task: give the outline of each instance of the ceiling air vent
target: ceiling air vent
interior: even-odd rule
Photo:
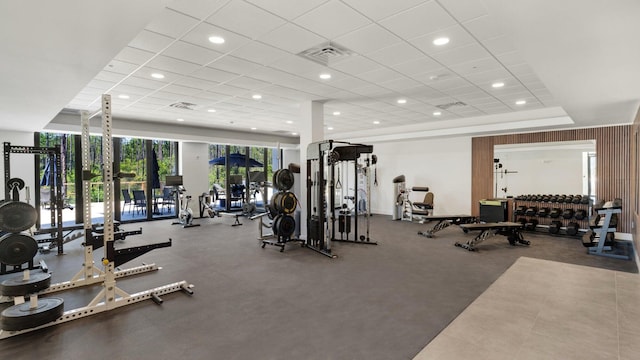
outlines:
[[[329,65],[330,63],[348,56],[352,55],[354,53],[352,51],[331,42],[319,45],[298,53],[298,55],[305,58],[324,65]]]
[[[436,105],[436,107],[442,109],[442,110],[446,110],[452,107],[466,106],[467,104],[463,102],[459,101],[457,102],[453,102],[445,104]]]
[[[182,109],[190,110],[194,110],[194,106],[195,108],[197,105],[192,103],[184,102],[179,102],[168,105],[171,107]]]

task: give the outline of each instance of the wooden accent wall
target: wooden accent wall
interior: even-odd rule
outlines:
[[[493,157],[493,145],[528,143],[586,140],[596,140],[596,198],[607,201],[617,197],[622,199],[623,208],[619,223],[618,232],[632,233],[632,223],[635,219],[635,198],[632,194],[632,178],[631,174],[632,126],[628,125],[606,127],[555,131],[479,137],[472,138],[472,215],[479,215],[478,200],[493,197]]]
[[[633,200],[632,207],[633,220],[635,225],[632,232],[634,236],[635,246],[636,249],[640,249],[640,231],[637,226],[640,222],[640,110],[639,108],[634,122],[632,126],[630,142],[631,144],[631,148],[629,152],[630,156],[631,171],[630,172],[630,180],[631,188],[630,195]]]

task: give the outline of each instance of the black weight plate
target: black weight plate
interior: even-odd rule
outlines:
[[[16,201],[8,201],[0,204],[0,229],[8,232],[17,233],[27,230],[37,223],[38,211],[31,205],[27,203]]]
[[[9,233],[0,238],[0,262],[9,265],[21,265],[33,259],[37,253],[38,249],[38,243],[31,237],[26,235]]]
[[[46,298],[38,299],[37,307],[33,309],[30,308],[30,301],[21,304],[11,306],[1,312],[0,328],[7,331],[17,331],[37,327],[56,320],[62,316],[64,312],[64,299],[52,297],[53,298]]]
[[[297,199],[293,193],[285,191],[286,192],[280,192],[273,195],[271,205],[278,213],[290,214],[294,212],[297,206]]]
[[[294,218],[288,215],[281,214],[276,217],[274,221],[273,226],[274,234],[284,237],[290,237],[294,233],[295,229],[295,222]]]
[[[550,225],[549,226],[549,232],[553,234],[557,234],[559,232],[561,225],[562,225],[560,221],[552,221]]]
[[[24,296],[28,294],[35,293],[48,288],[51,283],[51,274],[47,273],[38,272],[30,274],[29,280],[24,280],[22,276],[4,280],[0,285],[0,294],[4,296]]]
[[[294,176],[292,172],[287,169],[279,169],[274,173],[273,178],[273,183],[275,187],[279,190],[284,191],[291,189],[294,184]]]

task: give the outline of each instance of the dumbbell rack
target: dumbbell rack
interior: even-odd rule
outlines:
[[[561,231],[556,234],[549,233],[549,235],[572,236],[580,236],[589,230],[589,224],[590,204],[583,204],[552,202],[525,200],[514,200],[513,205],[513,221],[517,223],[520,218],[525,218],[528,223],[532,220],[538,220],[535,230],[531,229],[528,230],[537,231],[543,231],[548,232],[548,228],[552,221],[560,221],[562,224]],[[587,215],[584,219],[578,220],[574,218],[566,219],[561,216],[557,218],[553,218],[548,215],[542,217],[537,215],[537,213],[533,216],[521,215],[516,214],[516,209],[520,206],[527,208],[535,206],[539,209],[545,207],[552,209],[557,207],[562,212],[567,209],[580,210],[585,210]],[[566,234],[567,225],[571,222],[575,222],[578,223],[578,233],[574,235]]]

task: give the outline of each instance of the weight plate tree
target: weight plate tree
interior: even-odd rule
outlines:
[[[294,175],[289,169],[285,168],[276,171],[273,176],[273,182],[274,186],[279,192],[273,194],[270,203],[266,207],[266,213],[272,221],[271,225],[273,236],[276,240],[261,236],[262,244],[263,249],[267,244],[280,247],[280,252],[284,251],[285,244],[292,241],[303,241],[299,239],[292,238],[295,232],[296,226],[295,219],[289,215],[293,213],[297,207],[298,201],[294,193],[289,191],[294,186]],[[262,222],[260,226],[260,231],[262,231]]]

